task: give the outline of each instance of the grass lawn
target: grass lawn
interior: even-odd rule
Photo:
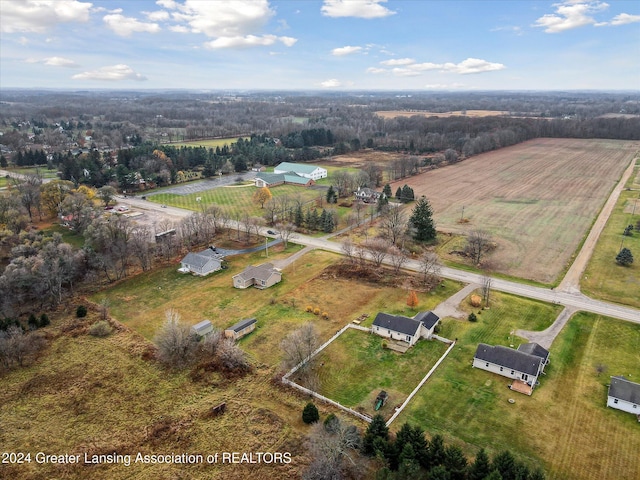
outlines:
[[[46,234],[54,235],[52,233],[59,233],[62,237],[62,241],[71,245],[76,248],[81,248],[84,246],[85,240],[83,236],[69,229],[58,224],[54,224],[42,230]]]
[[[226,138],[188,141],[165,144],[171,146],[178,148],[183,147],[202,147],[211,148],[222,147],[225,145],[230,146],[237,142],[239,137],[230,137]],[[251,137],[246,136],[244,137],[240,137],[246,140]]]
[[[0,188],[5,187],[10,184],[10,179],[3,176],[1,177],[0,178]]]
[[[48,170],[45,165],[42,167],[33,167],[29,168],[25,167],[15,168],[14,167],[5,169],[14,173],[17,173],[25,175],[38,173],[45,179],[49,178],[53,178],[55,179],[59,178],[57,174],[57,170]]]
[[[634,229],[631,236],[624,236],[623,231],[627,225],[635,225],[640,219],[640,192],[636,190],[624,190],[621,195],[601,235],[581,281],[581,290],[589,296],[640,308],[640,232]],[[619,265],[614,261],[622,246],[631,250],[635,260],[631,265],[626,267]],[[628,185],[633,186],[634,180],[640,183],[640,168],[636,167],[636,171],[632,176]],[[634,201],[639,201],[634,212],[632,206]]]
[[[376,335],[352,329],[348,329],[318,355],[316,366],[320,382],[319,393],[342,404],[372,416],[376,413],[374,409],[374,401],[380,390],[384,389],[390,396],[386,405],[378,412],[389,418],[393,414],[395,406],[401,404],[435,363],[447,349],[447,345],[437,341],[420,341],[403,355],[382,347],[384,339]]]
[[[237,217],[247,213],[251,216],[264,216],[264,210],[253,201],[253,196],[257,190],[252,184],[247,186],[239,186],[221,187],[186,195],[180,195],[168,193],[159,193],[148,197],[149,201],[178,207],[196,211],[200,211],[203,206],[216,205],[222,208],[233,217]],[[320,197],[324,199],[326,194],[325,189],[305,188],[288,185],[281,185],[270,189],[273,198],[286,195],[292,198],[298,197],[304,202],[311,202]],[[196,198],[201,198],[200,202],[196,202]]]
[[[418,424],[431,433],[441,433],[450,441],[461,444],[471,456],[483,446],[493,453],[508,449],[532,465],[544,465],[551,479],[636,479],[640,473],[640,438],[636,419],[631,415],[606,408],[606,394],[609,375],[630,374],[634,380],[640,378],[640,326],[596,315],[580,313],[573,317],[552,346],[549,366],[538,387],[530,397],[512,392],[505,387],[511,382],[504,377],[472,368],[471,363],[478,342],[519,345],[522,341],[510,336],[512,321],[497,322],[484,311],[477,324],[447,320],[442,335],[459,337],[459,343],[397,421],[398,426],[407,421]],[[537,329],[544,326],[542,320],[535,315],[528,315],[516,323],[520,328]],[[600,364],[606,365],[606,373],[599,375],[595,367]],[[507,403],[508,398],[516,399],[516,404]]]

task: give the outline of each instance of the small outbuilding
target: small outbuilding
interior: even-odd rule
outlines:
[[[200,337],[203,337],[213,332],[214,328],[210,320],[204,320],[191,327],[192,332]]]
[[[247,335],[256,329],[257,319],[253,318],[249,318],[240,321],[228,328],[224,331],[225,337],[230,338],[237,340]]]
[[[640,422],[640,384],[632,382],[627,379],[623,376],[612,376],[608,391],[607,406],[613,408],[638,415],[638,418]]]

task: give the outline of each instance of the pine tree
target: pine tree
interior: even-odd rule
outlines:
[[[632,264],[634,260],[632,253],[628,248],[623,248],[618,254],[615,259],[618,264],[624,266],[628,266]]]
[[[388,198],[392,196],[392,193],[390,185],[387,182],[383,188],[383,189],[382,193]]]
[[[417,202],[412,212],[409,222],[410,226],[414,229],[413,236],[415,240],[424,242],[434,240],[436,237],[436,231],[432,216],[433,212],[428,200],[423,195]]]
[[[298,205],[296,209],[294,219],[294,223],[297,227],[301,227],[303,225],[304,221],[304,216],[301,205]]]
[[[402,187],[398,187],[398,190],[397,188],[395,196],[397,200],[402,201]]]
[[[384,419],[381,414],[376,414],[367,428],[363,438],[363,452],[367,455],[372,456],[374,453],[374,443],[375,439],[379,438],[385,441],[388,441],[389,435],[389,431]]]
[[[385,195],[381,195],[378,199],[377,206],[377,211],[380,212],[384,210],[385,210],[389,203],[388,199]]]
[[[433,467],[434,466],[442,465],[444,463],[445,455],[444,439],[441,435],[437,434],[431,438],[431,440],[428,445],[427,451],[428,455],[429,465]]]
[[[451,480],[465,480],[468,462],[461,448],[454,445],[445,447],[445,452],[444,465],[451,475]]]
[[[309,424],[317,422],[319,419],[319,413],[317,408],[312,402],[308,402],[305,406],[302,413],[302,419],[304,423]]]
[[[500,453],[493,458],[492,465],[492,470],[497,470],[500,474],[503,480],[515,480],[516,476],[516,462],[512,454],[507,450]]]
[[[473,464],[470,467],[468,474],[468,480],[482,480],[486,478],[489,474],[491,470],[488,456],[483,447],[478,453]]]
[[[327,192],[326,196],[326,200],[329,204],[338,202],[337,201],[337,196],[333,186],[330,186]]]

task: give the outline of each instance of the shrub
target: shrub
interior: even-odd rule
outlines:
[[[314,315],[318,315],[322,312],[321,311],[317,306],[313,311]]]
[[[50,324],[50,321],[47,315],[47,314],[44,313],[40,316],[39,325],[41,328],[46,326]]]
[[[82,318],[86,317],[87,313],[87,309],[86,306],[82,305],[79,305],[76,310],[76,314],[77,318]]]
[[[308,305],[307,307],[306,305],[305,311],[308,312],[313,312],[313,307]]]
[[[468,319],[469,322],[477,322],[477,317],[473,312],[469,314]]]
[[[327,312],[325,311],[326,312],[322,312],[322,318],[327,319],[328,319],[329,316]]]
[[[470,302],[473,307],[480,307],[482,303],[482,299],[479,295],[475,294],[472,294],[470,298]]]
[[[93,336],[100,337],[106,337],[112,332],[112,328],[108,322],[104,320],[100,320],[91,325],[88,330],[88,333]]]
[[[317,408],[312,402],[308,402],[305,406],[302,413],[302,419],[304,423],[309,424],[316,423],[319,419],[319,413]]]
[[[36,317],[33,313],[29,315],[28,321],[28,325],[30,330],[35,330],[40,326]]]

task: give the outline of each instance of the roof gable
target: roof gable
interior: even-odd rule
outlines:
[[[519,345],[517,350],[522,352],[542,358],[546,362],[549,356],[549,351],[544,348],[536,343],[528,343]]]
[[[320,167],[313,165],[301,164],[286,162],[284,162],[276,166],[274,170],[293,172],[297,173],[301,173],[310,174]]]
[[[609,396],[635,404],[640,404],[640,384],[632,382],[627,379],[623,376],[612,376],[608,394]]]
[[[380,312],[377,315],[373,322],[373,326],[376,326],[397,332],[402,334],[414,336],[418,331],[421,325],[421,322],[414,319],[402,316],[398,316]]]
[[[233,277],[238,277],[244,280],[256,279],[257,280],[267,280],[274,274],[278,273],[277,269],[271,263],[267,263],[256,266],[251,265],[246,267],[243,271]]]
[[[502,346],[492,346],[480,343],[477,348],[475,358],[507,368],[531,375],[538,375],[542,358],[510,348]]]
[[[430,329],[434,327],[438,322],[440,318],[435,314],[431,311],[427,311],[423,312],[419,312],[414,318],[416,321],[421,321],[426,329]]]
[[[227,329],[227,330],[231,330],[237,333],[241,331],[251,325],[257,323],[257,319],[255,318],[248,318],[250,319],[245,319],[240,321],[228,328]]]

